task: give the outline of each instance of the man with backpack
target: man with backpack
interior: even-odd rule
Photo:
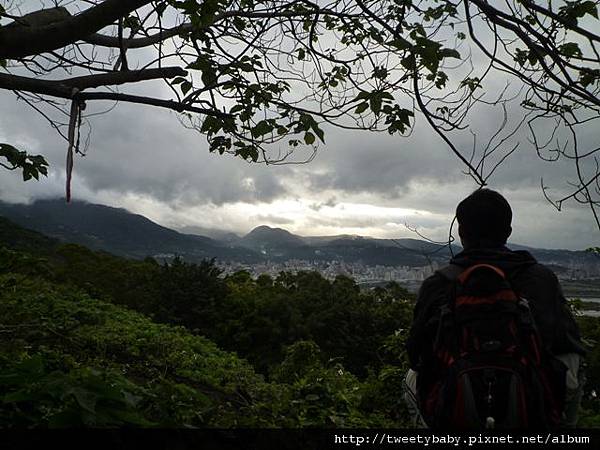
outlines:
[[[438,271],[423,282],[415,306],[413,322],[407,346],[411,369],[407,376],[407,400],[415,406],[427,426],[438,429],[495,429],[575,427],[583,385],[583,375],[580,368],[584,351],[577,325],[568,307],[557,278],[552,271],[540,264],[527,251],[511,251],[505,244],[511,233],[512,210],[506,199],[497,192],[487,189],[479,189],[459,203],[456,212],[459,234],[464,250],[453,258],[448,266]]]

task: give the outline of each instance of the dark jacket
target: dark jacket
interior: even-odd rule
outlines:
[[[544,346],[554,355],[574,352],[584,354],[585,350],[582,344],[578,327],[568,307],[557,278],[551,270],[537,262],[528,251],[512,251],[505,247],[492,249],[469,249],[458,254],[449,263],[465,268],[478,263],[488,263],[503,269],[511,285],[518,294],[528,300]],[[432,331],[434,327],[431,322],[441,304],[448,301],[453,282],[437,271],[436,273],[424,281],[419,292],[414,312],[413,322],[407,344],[407,349],[411,368],[418,371],[422,361],[428,358],[433,340]]]

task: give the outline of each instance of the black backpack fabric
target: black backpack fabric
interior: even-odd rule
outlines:
[[[464,270],[455,266],[441,273],[452,281],[447,303],[443,304],[429,325],[434,337],[431,360],[419,373],[417,381],[417,395],[421,413],[428,426],[435,429],[454,429],[473,430],[490,428],[497,429],[522,429],[526,428],[549,429],[558,427],[564,407],[565,391],[565,368],[563,364],[545,352],[526,299],[520,297],[512,288],[504,272],[498,267],[488,264],[476,264]]]

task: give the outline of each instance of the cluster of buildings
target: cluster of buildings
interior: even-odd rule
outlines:
[[[217,260],[217,263],[226,275],[243,270],[248,272],[255,278],[262,274],[267,274],[274,278],[281,272],[315,271],[321,273],[326,279],[333,279],[340,274],[351,277],[360,285],[375,285],[393,281],[404,284],[411,290],[417,290],[423,280],[440,268],[442,264],[438,260],[433,260],[427,265],[418,267],[405,265],[390,266],[378,265],[370,265],[360,262],[349,262],[341,260],[334,260],[326,261],[322,260],[291,259],[283,261],[269,261],[257,263],[246,263],[235,261],[229,261]],[[553,270],[561,281],[594,280],[600,279],[600,261],[564,261],[544,260],[540,261]],[[169,262],[174,258],[174,254],[153,255],[157,260]]]
[[[435,260],[429,265],[421,267],[399,266],[368,265],[358,262],[348,262],[336,260],[328,261],[315,261],[292,259],[281,262],[268,262],[256,264],[247,264],[236,262],[221,262],[219,265],[226,275],[242,270],[249,272],[254,278],[262,274],[267,274],[274,278],[281,272],[317,271],[322,274],[325,278],[332,279],[339,275],[345,275],[351,277],[359,284],[373,284],[392,281],[401,282],[421,282],[439,268],[439,264]]]
[[[575,265],[566,267],[562,266],[557,267],[550,265],[550,266],[561,280],[583,280],[596,279],[600,278],[600,266],[596,264],[596,265],[589,264],[587,265]]]

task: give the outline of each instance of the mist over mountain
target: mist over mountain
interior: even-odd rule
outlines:
[[[231,231],[217,229],[198,226],[183,226],[181,227],[177,227],[177,231],[184,234],[189,234],[203,236],[208,237],[215,240],[223,242],[234,242],[240,239],[241,236]]]
[[[143,216],[118,208],[82,202],[66,203],[62,200],[41,200],[29,205],[0,203],[0,214],[22,226],[64,242],[71,242],[129,257],[142,258],[149,256],[164,258],[179,256],[192,261],[215,257],[219,260],[251,264],[269,261],[278,262],[301,260],[320,262],[327,261],[339,261],[368,265],[421,267],[435,262],[441,265],[462,249],[454,244],[451,249],[447,246],[418,239],[383,239],[351,235],[323,236],[298,236],[284,229],[261,225],[242,237],[228,231],[196,227],[181,228],[191,233],[182,233],[160,225]],[[576,251],[537,249],[515,244],[508,244],[512,249],[527,249],[541,262],[550,266],[560,275],[585,278],[600,276],[600,259],[586,252]]]

